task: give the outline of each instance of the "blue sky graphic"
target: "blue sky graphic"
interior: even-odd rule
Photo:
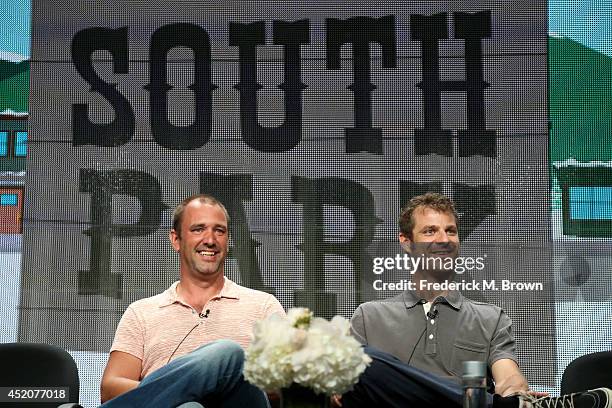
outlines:
[[[612,29],[612,0],[552,0],[549,3],[549,32],[571,38],[591,48],[612,56]],[[3,13],[0,13],[0,51],[30,58],[30,26],[31,0],[3,0]]]
[[[31,4],[31,0],[2,0],[2,13],[0,13],[0,51],[2,51],[7,55],[12,55],[16,58],[19,56],[26,59],[30,57],[30,46]],[[2,58],[5,59],[13,59],[11,58]]]
[[[551,0],[549,3],[549,32],[564,36],[579,42],[588,47],[610,56],[612,56],[612,2],[609,0],[592,0],[588,1],[580,0]]]

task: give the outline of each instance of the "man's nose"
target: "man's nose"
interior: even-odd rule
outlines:
[[[436,234],[434,238],[435,238],[435,242],[442,243],[450,242],[449,236],[447,232],[443,230],[439,230]]]
[[[203,242],[208,245],[214,245],[216,242],[216,238],[213,230],[206,230],[203,235]]]

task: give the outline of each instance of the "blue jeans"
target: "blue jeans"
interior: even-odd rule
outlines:
[[[202,346],[188,354],[174,360],[144,378],[138,387],[104,403],[100,408],[127,408],[131,407],[164,408],[178,407],[185,403],[183,408],[200,406],[196,402],[207,408],[219,407],[230,408],[252,407],[257,408],[269,408],[270,406],[265,393],[255,386],[245,381],[242,374],[244,359],[244,351],[237,343],[227,340],[220,340]]]
[[[462,386],[457,383],[437,376],[406,364],[392,355],[370,347],[365,347],[364,351],[373,359],[372,363],[359,378],[359,382],[354,386],[353,390],[344,394],[342,398],[343,408],[371,408],[375,407],[402,408],[440,408],[462,408],[463,391]],[[492,406],[493,397],[487,393],[488,407]]]

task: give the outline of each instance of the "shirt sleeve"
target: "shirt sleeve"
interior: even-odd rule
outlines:
[[[144,333],[143,326],[132,306],[129,306],[123,315],[117,327],[113,343],[110,351],[120,351],[128,353],[142,360],[144,356]]]
[[[271,315],[277,313],[282,316],[286,315],[285,311],[283,307],[277,299],[272,295],[270,295],[265,304],[262,318],[266,318]]]
[[[350,330],[351,335],[363,345],[367,345],[368,344],[366,335],[364,318],[362,306],[360,305],[354,312],[350,322],[351,323]]]
[[[490,367],[496,361],[502,359],[510,359],[518,363],[516,355],[516,347],[515,340],[512,333],[512,322],[509,316],[502,310],[499,317],[495,331],[491,340],[489,358],[488,363]]]

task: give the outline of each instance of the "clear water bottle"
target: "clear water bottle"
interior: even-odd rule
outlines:
[[[463,386],[463,408],[487,408],[486,387],[486,369],[487,371],[486,363],[481,361],[465,361],[463,364],[463,374],[462,378]]]

